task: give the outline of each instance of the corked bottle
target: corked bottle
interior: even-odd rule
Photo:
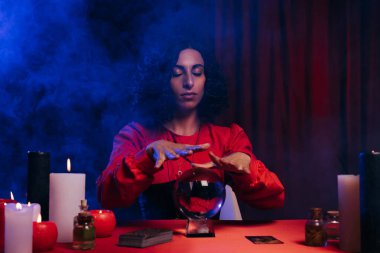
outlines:
[[[310,211],[310,217],[307,221],[305,225],[305,244],[309,246],[326,246],[327,241],[327,237],[326,233],[324,229],[324,225],[322,212],[322,208],[311,208]]]
[[[81,211],[74,219],[73,243],[72,245],[73,249],[86,250],[93,249],[95,246],[95,236],[94,217],[88,211],[88,206],[86,200],[81,200],[81,204],[80,207]]]

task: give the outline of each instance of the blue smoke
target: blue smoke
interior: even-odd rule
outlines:
[[[73,170],[77,172],[85,172],[87,176],[87,195],[93,207],[97,205],[95,190],[95,179],[106,164],[111,147],[112,137],[125,122],[129,120],[129,103],[134,84],[125,82],[133,62],[126,59],[116,61],[110,59],[104,47],[97,42],[88,27],[87,4],[83,1],[2,1],[0,7],[1,26],[0,31],[0,62],[1,98],[0,105],[1,135],[0,140],[1,176],[2,180],[1,197],[7,197],[11,189],[18,200],[25,201],[27,168],[26,155],[28,150],[35,151],[39,150],[51,152],[52,160],[52,171],[63,172],[66,166],[65,161],[68,156],[72,159]]]
[[[159,5],[153,1],[104,1],[52,0],[48,1],[34,0],[0,0],[0,167],[0,175],[2,182],[0,189],[0,198],[8,197],[11,189],[19,201],[26,201],[27,151],[43,151],[51,153],[51,167],[53,172],[63,172],[66,168],[66,158],[71,158],[73,171],[86,173],[86,195],[92,208],[99,207],[96,197],[96,179],[107,164],[112,145],[112,138],[122,126],[131,120],[133,96],[136,85],[134,78],[137,71],[136,66],[143,56],[147,42],[159,38],[170,40],[164,33],[190,32],[183,24],[193,25],[193,33],[201,32],[208,35],[209,20],[204,20],[210,13],[199,13],[208,10],[209,5],[198,3],[163,1]]]

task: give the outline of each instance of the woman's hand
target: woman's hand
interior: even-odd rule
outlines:
[[[198,168],[207,168],[205,169],[216,167],[232,173],[245,173],[250,174],[250,163],[251,159],[250,156],[244,153],[240,152],[236,152],[224,157],[220,157],[216,156],[213,152],[210,152],[209,155],[212,162],[207,163],[203,164],[199,164],[193,163],[192,166]]]
[[[155,161],[155,168],[160,168],[164,162],[164,161],[177,159],[181,156],[184,157],[198,151],[206,150],[210,147],[209,143],[200,144],[198,145],[194,145],[180,144],[164,140],[159,140],[149,144],[146,148],[146,152],[151,159]]]

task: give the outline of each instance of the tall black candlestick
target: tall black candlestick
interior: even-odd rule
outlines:
[[[367,253],[377,252],[380,248],[380,196],[380,153],[373,151],[366,153],[360,153],[359,157],[360,179],[361,217],[361,253]]]
[[[39,203],[41,206],[41,212],[42,220],[49,220],[49,185],[50,163],[50,153],[46,152],[32,152],[28,151],[28,173],[27,196],[27,201],[30,201],[32,203]]]

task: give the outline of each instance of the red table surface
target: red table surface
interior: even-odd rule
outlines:
[[[185,253],[189,252],[200,253],[246,252],[263,253],[294,253],[335,252],[345,252],[339,250],[337,242],[331,242],[325,247],[310,247],[304,245],[304,230],[305,220],[279,220],[259,223],[248,221],[214,221],[216,237],[207,238],[187,238],[184,234],[185,232],[186,220],[151,220],[149,221],[139,221],[131,222],[122,227],[117,227],[113,233],[112,237],[96,239],[96,248],[86,252],[113,252],[111,253],[126,252],[130,253],[137,252],[142,253],[146,252],[153,253],[179,253]],[[119,247],[117,244],[119,235],[123,233],[147,227],[152,228],[164,228],[174,230],[173,241],[166,243],[152,246],[145,248]],[[254,244],[244,237],[255,235],[271,235],[284,242],[284,244]],[[71,244],[57,243],[51,252],[79,252],[70,248]]]

